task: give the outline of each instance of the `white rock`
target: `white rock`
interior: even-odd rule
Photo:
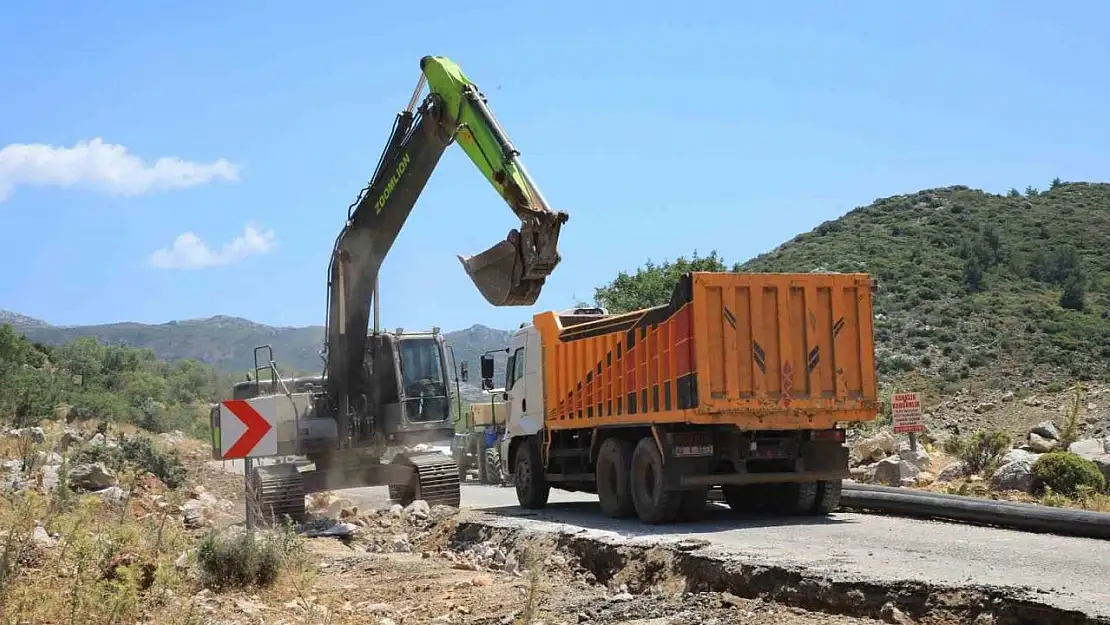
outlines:
[[[1044,421],[1033,427],[1030,431],[1032,433],[1051,440],[1055,441],[1059,439],[1059,433],[1058,429],[1052,421]]]
[[[1096,456],[1106,453],[1110,453],[1110,439],[1084,439],[1071,444],[1068,449],[1071,452],[1084,458],[1091,459]]]
[[[31,540],[37,544],[44,547],[52,547],[56,545],[57,541],[49,535],[45,528],[40,525],[36,525],[33,530]]]
[[[1029,451],[1021,449],[1011,449],[1001,460],[1001,464],[1005,464],[1018,461],[1025,461],[1031,463],[1035,461],[1039,456],[1039,454]]]
[[[991,487],[996,490],[1006,491],[1010,490],[1028,493],[1032,491],[1033,482],[1032,467],[1033,462],[1029,460],[1018,460],[1003,464],[995,471],[990,480]]]
[[[409,504],[404,510],[404,515],[407,517],[417,519],[427,519],[430,517],[431,511],[429,504],[424,500],[416,500]]]
[[[70,485],[76,489],[95,491],[101,490],[117,484],[115,474],[102,463],[96,463],[79,465],[73,468],[70,474]]]
[[[34,444],[40,444],[45,442],[45,433],[42,427],[28,427],[10,430],[8,433],[9,436],[15,438],[29,438]]]
[[[851,456],[856,459],[856,464],[869,460],[880,460],[896,452],[897,439],[893,433],[884,431],[875,435],[851,444]]]
[[[919,447],[916,451],[911,451],[907,450],[898,452],[898,456],[903,462],[907,462],[913,465],[920,471],[927,471],[931,469],[932,465],[932,461],[930,456],[923,448]]]
[[[915,464],[901,460],[900,456],[890,456],[875,464],[874,482],[894,486],[900,486],[907,482],[913,483],[919,475],[921,471]]]
[[[1035,453],[1047,453],[1053,451],[1058,445],[1058,441],[1054,439],[1046,437],[1036,432],[1030,432],[1028,436],[1028,449]]]
[[[112,486],[101,490],[96,491],[94,493],[107,503],[114,504],[120,504],[127,500],[127,492],[117,486]]]
[[[951,482],[961,478],[966,477],[968,473],[966,465],[963,463],[958,461],[948,465],[943,469],[940,472],[937,477],[938,481],[943,482]]]

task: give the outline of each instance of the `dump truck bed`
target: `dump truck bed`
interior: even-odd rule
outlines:
[[[533,318],[543,345],[546,428],[566,429],[654,423],[730,424],[748,430],[831,428],[837,422],[871,420],[878,412],[872,320],[872,280],[867,274],[692,273],[685,275],[675,288],[671,304],[567,326],[556,312],[539,313]]]

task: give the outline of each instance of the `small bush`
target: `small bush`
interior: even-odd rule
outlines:
[[[1004,456],[1010,448],[1011,442],[1008,436],[1002,432],[977,431],[969,440],[959,436],[954,436],[946,440],[944,444],[944,449],[946,453],[956,458],[965,465],[972,474],[981,474],[993,472],[998,466]]]
[[[228,589],[269,586],[277,579],[281,571],[300,550],[301,544],[298,537],[288,527],[278,531],[250,533],[243,531],[225,534],[210,533],[203,538],[197,548],[197,562],[199,566],[201,581],[205,587],[218,591]]]
[[[76,458],[76,463],[88,463],[101,462],[118,471],[130,466],[144,472],[149,472],[156,476],[169,488],[177,488],[184,484],[187,477],[187,471],[180,459],[175,453],[162,451],[156,448],[149,437],[139,436],[122,440],[118,447],[108,447],[107,445],[87,446],[80,450]]]
[[[1034,463],[1032,468],[1035,490],[1042,493],[1047,489],[1071,497],[1077,496],[1082,490],[1105,491],[1107,482],[1095,463],[1070,452],[1051,452],[1040,456]]]

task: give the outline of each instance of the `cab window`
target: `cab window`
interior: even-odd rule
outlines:
[[[522,379],[524,372],[524,347],[519,347],[510,358],[507,364],[507,378],[506,391],[510,390],[521,377]]]

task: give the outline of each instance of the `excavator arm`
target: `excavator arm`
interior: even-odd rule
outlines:
[[[427,55],[421,59],[421,78],[407,108],[397,115],[395,125],[370,182],[348,210],[348,218],[335,243],[329,267],[328,302],[325,356],[329,393],[345,421],[349,399],[365,395],[362,384],[370,306],[381,265],[446,148],[456,140],[521,221],[521,228],[511,230],[506,238],[484,252],[470,257],[458,256],[467,273],[488,302],[496,306],[523,306],[535,303],[545,280],[560,260],[557,250],[558,235],[568,214],[551,210],[519,160],[519,154],[488,108],[484,96],[455,63],[444,57]],[[417,107],[425,83],[429,92]]]

